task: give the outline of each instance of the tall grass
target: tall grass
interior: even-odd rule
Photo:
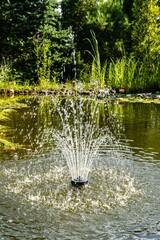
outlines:
[[[100,57],[99,49],[98,45],[98,41],[97,41],[95,33],[92,30],[91,32],[92,37],[91,41],[89,38],[88,40],[90,43],[92,50],[92,52],[88,51],[91,55],[93,59],[91,66],[90,81],[91,84],[98,86],[102,89],[104,89],[106,85],[106,78],[107,61],[102,65]]]
[[[38,80],[39,86],[44,87],[46,87],[50,84],[52,76],[51,75],[51,69],[53,62],[52,64],[51,47],[51,42],[48,40],[46,41],[42,39],[43,40],[39,40],[35,39],[34,42],[34,52],[36,56],[36,63],[37,67],[36,72],[37,70]]]
[[[139,81],[142,85],[145,91],[146,90],[160,90],[160,55],[153,60],[152,61],[146,57],[144,59],[139,69],[137,79],[138,77]]]
[[[135,88],[136,84],[136,77],[135,79],[137,64],[138,64],[136,60],[132,57],[128,57],[124,56],[120,59],[115,60],[117,61],[111,61],[109,65],[108,72],[108,79],[109,85],[113,88],[124,88],[128,90],[133,89]]]
[[[11,64],[6,62],[7,61],[3,61],[0,66],[0,87],[2,88],[6,88],[9,83],[12,79],[12,69]]]
[[[126,57],[128,56],[124,56],[120,59],[118,59],[114,61],[111,61],[108,68],[108,85],[113,88],[117,89],[121,88],[125,88],[126,90],[131,92],[142,91],[155,90],[160,88],[160,57],[157,57],[155,61],[154,62],[148,61],[147,57],[141,62],[137,60],[132,56]]]

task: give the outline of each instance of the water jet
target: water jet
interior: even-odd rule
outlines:
[[[57,107],[57,111],[59,116],[59,120],[58,121],[60,125],[59,128],[54,131],[53,136],[56,142],[56,144],[62,155],[65,159],[68,166],[71,177],[71,182],[72,186],[79,188],[84,187],[88,182],[88,175],[91,169],[92,164],[97,157],[98,152],[101,146],[104,141],[108,146],[113,144],[114,137],[107,126],[104,128],[100,127],[97,123],[98,113],[98,104],[90,105],[88,106],[85,101],[80,100],[76,102],[76,101],[69,100],[59,107]],[[89,113],[86,117],[86,110]]]

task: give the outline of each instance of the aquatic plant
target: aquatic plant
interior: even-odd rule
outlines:
[[[37,73],[39,85],[42,87],[44,86],[44,87],[48,86],[50,82],[52,77],[51,76],[51,68],[53,64],[51,58],[51,42],[43,39],[37,40],[38,39],[34,39],[33,44],[34,42],[34,52],[36,56],[36,61]]]
[[[124,55],[122,58],[114,60],[109,64],[108,73],[108,85],[116,89],[123,88],[124,88],[129,91],[133,92],[140,91],[146,91],[151,89],[155,90],[160,88],[159,80],[160,67],[159,60],[159,56],[157,56],[157,57],[153,63],[150,63],[147,58],[147,56],[144,58],[142,62],[138,61],[134,56],[128,56],[128,57]]]
[[[137,69],[138,62],[136,61],[134,57],[130,56],[131,57],[128,57],[124,55],[121,59],[118,59],[114,61],[113,62],[113,59],[109,65],[108,74],[108,79],[109,85],[113,87],[114,88],[124,88],[129,90],[133,89],[131,90],[135,89],[137,83],[135,81]]]
[[[88,40],[90,44],[92,49],[92,54],[90,51],[86,51],[89,52],[93,59],[91,67],[91,84],[95,84],[95,86],[99,86],[102,89],[104,89],[106,84],[106,75],[107,61],[105,61],[103,65],[101,62],[100,55],[98,44],[98,40],[97,42],[96,36],[94,32],[95,31],[91,31],[91,35],[92,37],[91,41],[89,38]]]
[[[5,61],[3,61],[0,66],[0,87],[2,88],[6,88],[9,83],[9,82],[12,78],[12,71],[11,64]]]

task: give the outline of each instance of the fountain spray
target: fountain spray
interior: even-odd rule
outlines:
[[[78,101],[69,100],[64,104],[57,108],[58,113],[60,118],[59,121],[60,125],[60,130],[56,130],[53,137],[56,141],[58,148],[61,152],[66,161],[72,178],[71,182],[72,186],[79,188],[84,187],[88,182],[88,175],[91,168],[93,162],[97,157],[97,153],[101,144],[105,141],[111,143],[112,139],[109,130],[105,128],[105,130],[99,127],[99,124],[97,124],[95,116],[97,116],[97,105],[95,104],[90,110],[85,101],[80,100]],[[85,113],[87,108],[87,113],[91,112],[90,113],[88,118]]]

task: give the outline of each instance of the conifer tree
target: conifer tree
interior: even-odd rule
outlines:
[[[63,78],[64,72],[64,68],[67,69],[67,66],[72,64],[72,58],[71,54],[72,50],[72,41],[70,36],[71,32],[69,28],[65,29],[62,29],[61,19],[60,6],[58,0],[45,0],[45,8],[43,21],[39,28],[39,40],[35,39],[34,43],[35,43],[36,50],[37,64],[38,69],[37,70],[38,75],[42,75],[40,76],[47,81],[52,81],[56,79],[60,80],[60,79],[64,80]]]
[[[50,79],[52,75],[59,78],[63,64],[69,56],[67,55],[70,48],[70,41],[69,30],[62,29],[61,24],[61,14],[58,8],[60,4],[58,0],[2,0],[0,7],[1,16],[0,17],[1,24],[0,25],[0,62],[2,65],[4,60],[12,63],[12,70],[16,80],[35,82],[38,82],[39,76]]]
[[[25,0],[26,1],[18,0],[2,0],[1,4],[0,27],[0,33],[1,31],[0,40],[0,62],[4,59],[11,62],[14,70],[14,74],[19,78],[25,80],[29,78],[34,78],[34,67],[35,67],[32,50],[33,48],[33,40],[38,30],[39,25],[43,21],[44,1],[38,0],[33,1]]]

